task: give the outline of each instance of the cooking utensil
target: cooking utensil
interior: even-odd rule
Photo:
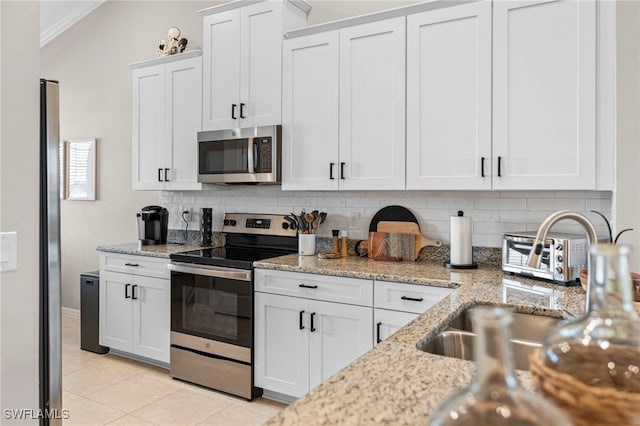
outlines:
[[[308,229],[309,229],[311,233],[314,233],[314,229],[313,225],[314,221],[314,215],[310,213],[306,213],[305,215],[304,213],[304,218],[308,225]]]
[[[423,236],[420,231],[418,223],[408,222],[380,221],[377,225],[378,232],[386,232],[406,234],[410,234],[414,235],[414,260],[418,258],[421,248],[428,246],[434,246],[438,247],[442,246],[442,240],[434,240]]]

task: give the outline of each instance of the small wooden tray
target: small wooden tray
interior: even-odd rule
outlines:
[[[339,253],[325,252],[320,252],[316,255],[320,258],[323,259],[336,259],[341,258],[341,255]]]

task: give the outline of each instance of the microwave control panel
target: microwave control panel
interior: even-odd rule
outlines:
[[[255,168],[255,172],[260,173],[272,173],[272,137],[259,137],[254,139],[254,143],[257,145],[258,157],[257,167]]]

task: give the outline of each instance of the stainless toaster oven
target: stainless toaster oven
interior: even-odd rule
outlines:
[[[533,278],[548,280],[565,285],[579,285],[578,280],[581,268],[586,267],[588,255],[588,242],[586,236],[574,234],[552,233],[548,234],[544,244],[540,268],[530,268],[527,263],[528,257],[535,241],[536,232],[518,232],[516,233],[504,233],[502,245],[502,270],[507,273],[515,274]]]

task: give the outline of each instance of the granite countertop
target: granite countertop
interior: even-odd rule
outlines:
[[[469,383],[475,371],[475,363],[421,352],[417,346],[429,340],[443,329],[445,325],[461,311],[476,304],[513,306],[517,312],[566,317],[582,313],[585,294],[580,287],[564,287],[538,281],[504,275],[498,267],[481,267],[476,270],[449,270],[440,265],[410,262],[381,262],[352,257],[335,260],[325,260],[310,256],[289,255],[254,263],[259,268],[404,282],[422,285],[457,287],[455,291],[423,313],[419,317],[336,374],[305,396],[297,400],[269,421],[268,425],[314,425],[349,424],[358,425],[386,423],[396,425],[425,424],[432,409],[442,398]],[[530,387],[529,373],[518,371],[518,378],[525,387]]]
[[[194,244],[179,244],[171,243],[155,245],[143,245],[139,242],[98,246],[95,250],[99,251],[123,254],[153,257],[164,258],[168,259],[171,254],[180,252],[203,249],[202,246]]]

